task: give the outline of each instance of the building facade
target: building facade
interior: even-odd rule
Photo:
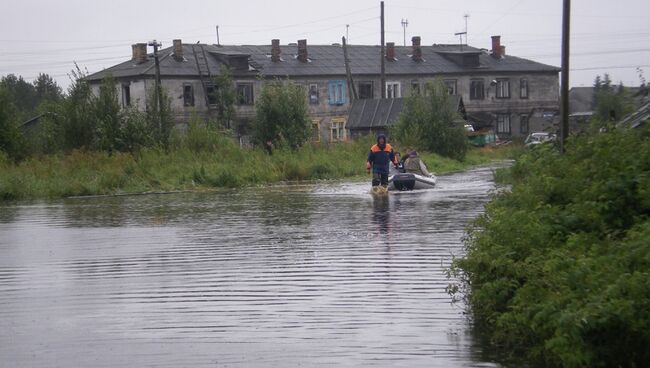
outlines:
[[[342,45],[307,45],[306,40],[299,40],[297,44],[281,45],[279,40],[272,40],[271,45],[252,45],[230,46],[199,44],[184,44],[179,40],[174,40],[173,46],[158,52],[161,84],[170,98],[174,116],[179,123],[186,123],[193,114],[208,117],[214,114],[216,105],[213,78],[221,74],[226,66],[230,71],[237,94],[236,117],[241,136],[247,134],[246,128],[254,117],[256,99],[266,81],[279,78],[292,80],[303,86],[310,116],[314,141],[333,141],[346,140],[350,135],[346,124],[353,96],[350,82],[354,85],[358,99],[382,98],[380,46],[348,45],[348,59],[351,72],[351,82],[347,77]],[[478,129],[494,129],[500,136],[511,137],[524,136],[533,131],[552,130],[559,110],[559,68],[507,55],[498,35],[492,38],[492,50],[477,49],[466,45],[443,45],[421,46],[420,37],[413,37],[412,46],[402,47],[389,42],[384,51],[385,75],[384,97],[389,98],[401,98],[422,88],[423,83],[441,79],[447,86],[450,94],[460,96],[464,102],[468,121]],[[146,43],[132,45],[132,59],[86,77],[95,92],[103,79],[111,75],[116,82],[123,107],[133,106],[142,109],[146,108],[147,97],[154,91],[156,73],[153,55],[148,52]]]

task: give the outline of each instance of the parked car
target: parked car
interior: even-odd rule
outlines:
[[[552,133],[544,132],[534,132],[529,135],[526,139],[524,143],[526,147],[530,147],[533,146],[547,142],[552,142],[556,140],[556,135]]]

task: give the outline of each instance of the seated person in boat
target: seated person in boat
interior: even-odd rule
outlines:
[[[420,158],[415,150],[409,152],[407,157],[404,162],[404,166],[405,172],[419,175],[424,176],[431,177],[432,175],[427,169],[426,165],[424,163]]]
[[[372,186],[383,185],[381,186],[388,187],[388,179],[390,164],[398,165],[391,145],[386,142],[386,135],[380,134],[377,138],[377,143],[371,147],[367,160],[366,167],[369,172],[371,168],[373,173]]]

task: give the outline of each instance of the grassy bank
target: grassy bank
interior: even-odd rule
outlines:
[[[187,137],[176,141],[169,151],[145,149],[136,154],[87,151],[74,151],[68,154],[58,154],[34,157],[16,164],[0,156],[0,199],[54,198],[71,196],[134,193],[152,191],[197,190],[224,187],[237,187],[291,180],[336,179],[354,177],[366,177],[365,159],[372,140],[334,144],[307,145],[296,151],[286,150],[275,150],[271,156],[261,149],[241,149],[230,140],[213,133],[206,135],[205,131],[188,132]],[[433,154],[425,154],[424,159],[434,172],[441,173],[459,170],[475,165],[490,162],[512,154],[512,150],[473,150],[463,162],[444,158]]]
[[[511,181],[513,191],[498,195],[486,208],[486,213],[475,222],[469,233],[466,258],[456,262],[452,270],[465,281],[451,290],[464,290],[477,325],[503,353],[545,367],[643,367],[650,362],[650,215],[650,142],[648,131],[616,131],[571,139],[565,156],[550,147],[540,147],[522,156],[504,177]]]

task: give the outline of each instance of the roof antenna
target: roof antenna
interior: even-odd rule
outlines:
[[[465,20],[465,44],[468,45],[468,18],[471,16],[467,13],[463,16]]]

